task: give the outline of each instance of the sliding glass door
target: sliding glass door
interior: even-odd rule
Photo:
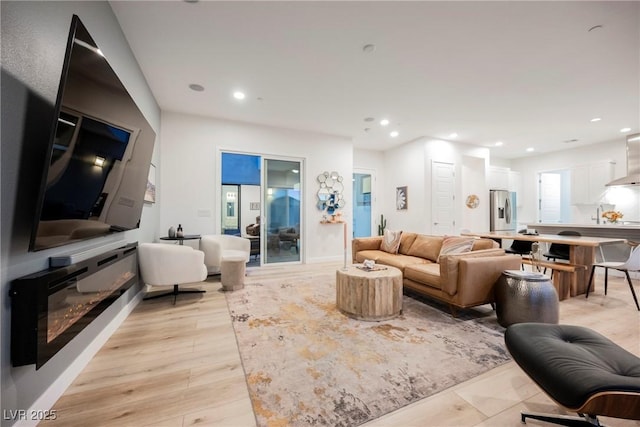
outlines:
[[[297,159],[274,158],[247,154],[223,152],[221,156],[221,192],[220,196],[221,230],[222,234],[238,235],[247,238],[251,241],[251,262],[259,265],[287,262],[300,262],[302,258],[302,237],[301,233],[302,211],[301,203],[302,197],[302,161]]]
[[[272,159],[264,158],[263,196],[264,204],[264,230],[266,238],[263,242],[263,253],[267,253],[262,262],[268,264],[286,262],[301,262],[301,202],[302,198],[301,189],[301,161]]]

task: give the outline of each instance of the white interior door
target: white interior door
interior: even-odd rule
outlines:
[[[431,233],[437,235],[454,234],[455,230],[455,164],[432,161],[432,222]]]

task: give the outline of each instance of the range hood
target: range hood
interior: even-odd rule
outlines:
[[[627,174],[625,177],[619,178],[606,184],[606,186],[627,185],[640,185],[640,133],[627,136]]]

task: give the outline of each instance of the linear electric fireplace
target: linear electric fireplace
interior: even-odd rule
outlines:
[[[137,242],[66,267],[52,268],[12,281],[10,294],[12,302],[11,353],[13,367],[36,363],[37,370],[56,354],[131,286],[138,282]]]

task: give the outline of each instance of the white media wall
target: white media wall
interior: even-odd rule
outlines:
[[[346,184],[344,190],[347,205],[343,215],[348,227],[347,235],[351,235],[351,218],[353,151],[350,139],[320,134],[168,112],[163,112],[161,122],[161,152],[160,175],[157,185],[157,190],[162,201],[160,205],[160,232],[181,223],[186,234],[217,234],[220,229],[220,153],[225,151],[278,157],[282,156],[302,159],[304,164],[303,187],[303,251],[306,262],[338,261],[343,258],[343,230],[341,226],[319,224],[323,213],[316,208],[316,194],[319,187],[316,177],[325,171],[336,171],[344,177]]]
[[[36,102],[52,110],[55,103],[68,34],[73,14],[78,15],[157,134],[160,130],[160,112],[108,2],[64,2],[32,1],[2,3],[2,219],[2,243],[0,299],[1,313],[1,369],[3,426],[13,425],[18,419],[8,415],[31,409],[42,411],[49,408],[122,320],[129,307],[124,306],[134,299],[130,292],[122,297],[40,369],[36,371],[34,365],[12,367],[10,358],[11,314],[8,298],[11,281],[16,278],[48,268],[48,257],[71,251],[78,252],[99,246],[139,241],[149,241],[157,228],[158,205],[144,205],[140,229],[63,247],[36,252],[28,252],[32,212],[20,212],[32,194],[19,192],[19,166],[24,155],[23,133],[38,126],[26,123],[28,102]],[[154,160],[158,158],[158,142],[155,143]]]

